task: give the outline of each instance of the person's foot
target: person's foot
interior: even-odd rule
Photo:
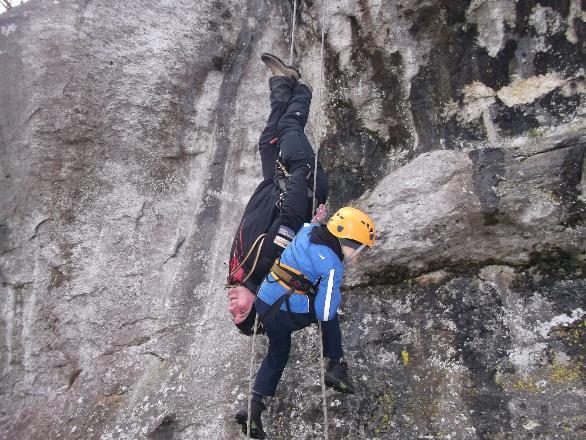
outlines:
[[[355,389],[347,374],[347,363],[342,361],[339,362],[330,360],[328,366],[325,376],[325,382],[326,386],[330,387],[339,392],[351,394],[355,394]]]
[[[254,439],[264,439],[266,435],[263,429],[261,418],[261,413],[266,409],[266,405],[261,401],[252,400],[251,405],[250,437]],[[242,427],[242,431],[246,436],[247,432],[248,415],[247,406],[247,401],[246,403],[246,407],[238,411],[235,417],[235,421]]]
[[[283,61],[277,57],[271,54],[265,53],[261,53],[261,59],[267,66],[275,76],[284,76],[289,77],[295,80],[300,80],[301,75],[297,69],[292,66],[285,65]]]

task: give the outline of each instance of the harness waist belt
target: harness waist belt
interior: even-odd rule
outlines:
[[[305,295],[314,293],[314,285],[309,281],[305,277],[301,272],[282,263],[278,260],[276,260],[271,269],[271,274],[277,282],[287,289],[292,291],[292,293]]]

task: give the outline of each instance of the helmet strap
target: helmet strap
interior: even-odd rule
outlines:
[[[344,262],[349,262],[353,260],[366,246],[367,245],[362,244],[361,246],[354,250],[354,252],[349,256],[344,255]]]

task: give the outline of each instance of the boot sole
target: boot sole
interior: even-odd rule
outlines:
[[[279,58],[271,54],[265,53],[261,53],[261,60],[270,68],[272,66],[277,69],[282,73],[291,78],[297,80],[299,80],[301,76],[300,72],[292,66],[288,66]]]
[[[240,426],[241,424],[243,434],[246,435],[247,433],[247,427],[248,417],[247,413],[239,410],[235,417],[235,419]],[[259,431],[257,427],[254,426],[254,423],[251,419],[251,423],[250,436],[251,438],[256,439],[263,440],[266,436],[263,431]]]
[[[339,392],[349,394],[355,394],[355,390],[352,388],[350,388],[345,384],[341,381],[331,376],[326,375],[325,380],[325,385]]]

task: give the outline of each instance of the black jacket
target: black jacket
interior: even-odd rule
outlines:
[[[270,269],[275,259],[279,257],[283,249],[303,225],[311,220],[312,200],[308,195],[308,187],[313,187],[313,178],[307,167],[298,167],[292,174],[287,185],[287,189],[281,203],[277,206],[281,193],[278,184],[272,179],[261,182],[252,195],[246,207],[232,244],[229,265],[229,274],[243,260],[258,237],[262,234],[266,233],[257,263],[252,274],[244,285],[255,293]],[[254,249],[241,270],[228,279],[228,284],[240,284],[252,268],[258,249]],[[318,167],[316,198],[316,204],[325,203],[327,196],[327,179],[324,170]]]

